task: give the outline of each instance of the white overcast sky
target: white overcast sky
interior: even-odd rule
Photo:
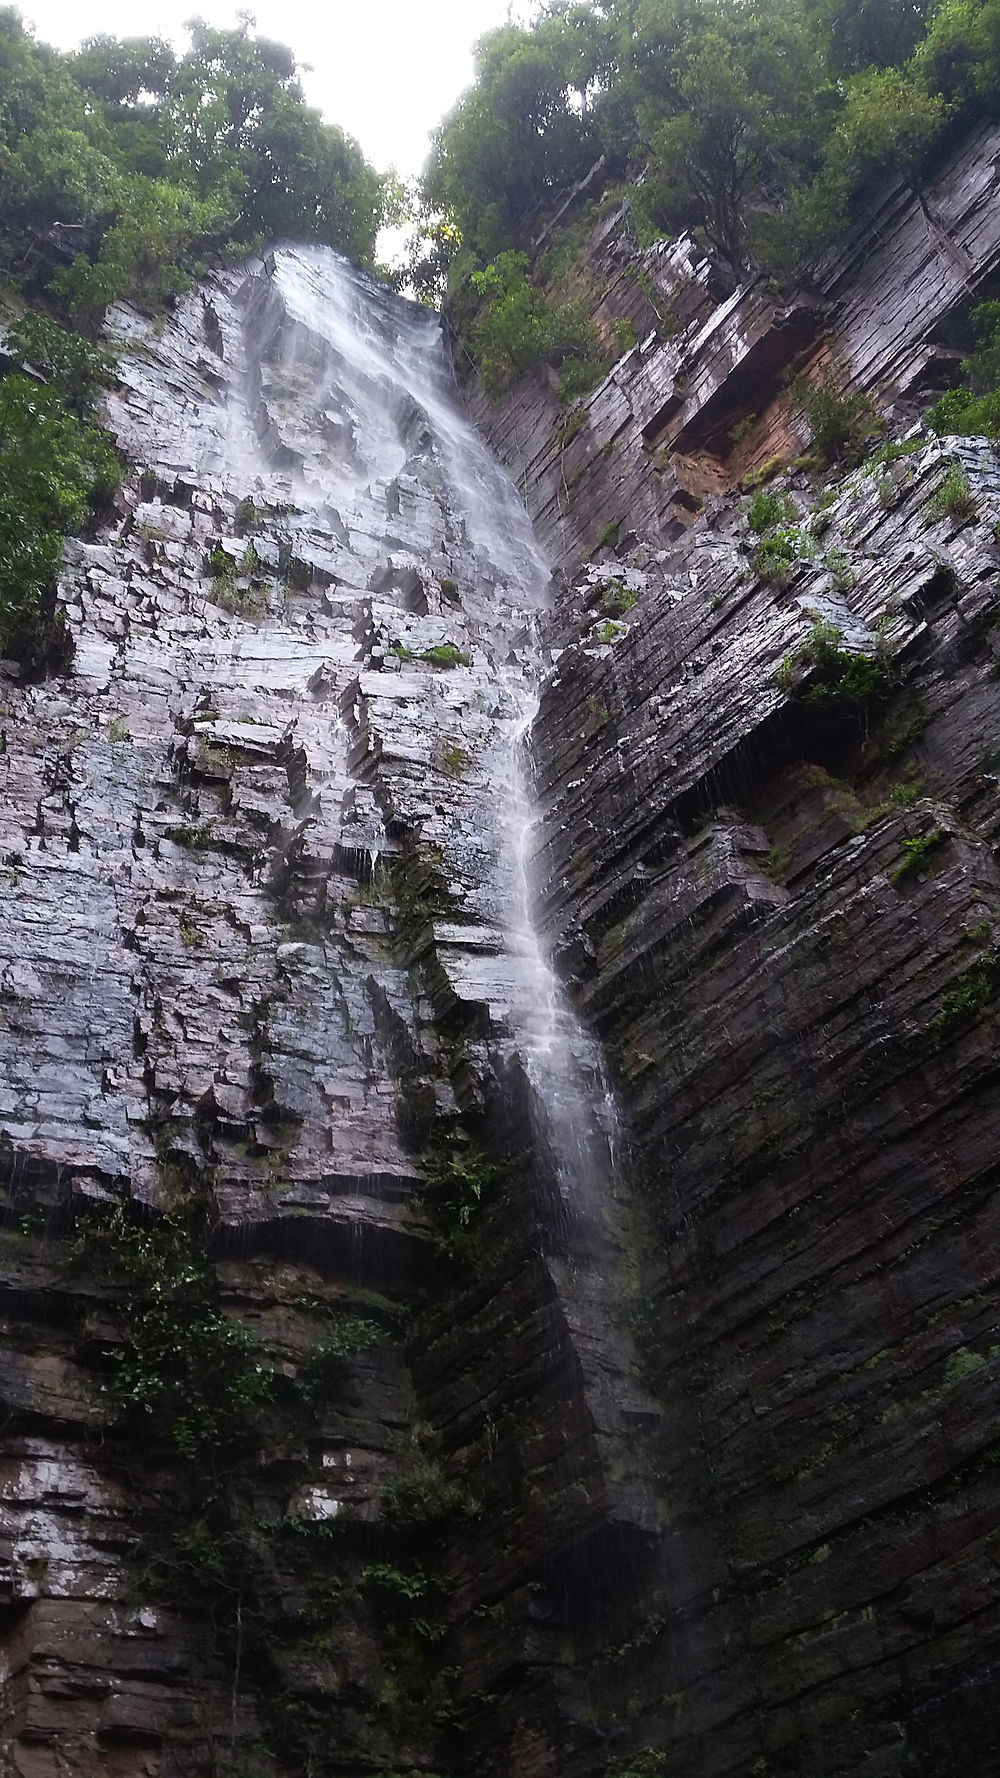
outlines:
[[[299,62],[312,65],[302,78],[308,101],[357,138],[370,161],[381,171],[393,164],[404,177],[418,172],[427,154],[427,134],[472,80],[472,45],[487,30],[505,21],[509,11],[516,20],[531,15],[530,0],[439,0],[256,0],[245,0],[261,34],[289,45]],[[19,0],[19,9],[39,40],[68,49],[90,35],[160,35],[184,44],[183,21],[197,15],[213,26],[232,28],[240,5],[194,0],[81,0]]]

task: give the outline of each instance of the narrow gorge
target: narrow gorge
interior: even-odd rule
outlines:
[[[1000,130],[984,126],[950,150],[923,194],[891,182],[805,294],[784,302],[761,277],[727,294],[689,239],[639,248],[624,204],[605,212],[585,244],[599,327],[632,322],[638,340],[568,412],[545,370],[524,375],[499,405],[460,385],[439,319],[323,248],[286,245],[205,278],[158,320],[119,304],[109,326],[121,353],[108,424],[129,465],[115,513],[68,543],[58,591],[73,657],[58,677],[3,680],[0,965],[4,1169],[0,1656],[3,1778],[858,1778],[953,1778],[999,1753],[1000,1558],[996,996],[1000,980],[1000,472],[992,443],[923,431],[920,401],[957,315],[1000,268]],[[838,476],[817,476],[788,383],[797,374],[872,397],[898,440]]]

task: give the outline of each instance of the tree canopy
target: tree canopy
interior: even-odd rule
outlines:
[[[637,225],[647,235],[690,229],[738,274],[754,262],[783,273],[837,234],[870,181],[891,171],[919,172],[922,157],[942,130],[994,108],[1000,99],[1000,0],[849,0],[548,0],[530,26],[507,25],[486,35],[478,46],[475,83],[438,130],[422,188],[426,209],[464,250],[463,270],[508,252],[529,250],[566,190],[603,156],[598,190],[628,179]]]
[[[6,272],[27,283],[51,270],[53,257],[63,261],[52,292],[78,324],[91,325],[108,301],[125,294],[157,301],[179,286],[193,264],[276,234],[323,241],[364,263],[372,263],[388,183],[368,165],[356,143],[305,104],[292,52],[242,27],[220,31],[193,20],[188,49],[179,55],[161,39],[93,37],[75,52],[59,54],[36,42],[12,8],[0,10],[0,207]]]

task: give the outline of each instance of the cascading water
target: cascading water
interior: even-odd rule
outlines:
[[[511,966],[506,1018],[527,1080],[539,1171],[549,1179],[551,1225],[578,1250],[595,1237],[613,1190],[614,1106],[596,1045],[573,1014],[541,942],[534,914],[532,859],[537,814],[530,789],[527,752],[544,657],[536,620],[547,599],[548,570],[512,485],[482,444],[459,407],[439,325],[431,311],[389,299],[377,283],[328,251],[294,249],[266,263],[249,301],[260,310],[257,354],[249,373],[268,399],[266,422],[248,401],[249,421],[234,428],[243,441],[242,467],[260,489],[292,487],[299,503],[322,518],[333,506],[357,554],[393,546],[393,493],[415,468],[445,491],[450,519],[475,560],[475,579],[462,590],[475,638],[489,658],[497,713],[491,750],[496,779],[482,788],[492,808],[495,914]],[[320,410],[328,448],[320,459],[305,452],[281,413],[286,386],[289,404],[299,403],[307,379],[311,404]],[[268,299],[274,277],[280,277],[281,305],[270,322]],[[382,505],[387,513],[382,537],[371,535],[371,511]],[[301,454],[294,474],[288,468],[297,444]]]
[[[547,1162],[554,1188],[553,1207],[577,1254],[595,1239],[605,1221],[614,1184],[616,1117],[614,1100],[598,1047],[575,1016],[544,949],[538,929],[532,865],[539,814],[531,791],[529,751],[531,729],[537,710],[537,695],[529,680],[520,690],[521,714],[514,724],[503,783],[504,821],[512,877],[507,941],[515,961],[519,997],[516,1010],[517,1028],[531,1094],[531,1114],[535,1140]]]
[[[81,1768],[150,1720],[150,1675],[165,1678],[163,1761],[200,1777],[216,1770],[220,1724],[233,1743],[232,1769],[257,1769],[261,1734],[276,1741],[260,1771],[353,1770],[466,1770],[505,1735],[492,1772],[522,1771],[521,1706],[575,1734],[587,1701],[538,1694],[540,1598],[573,1635],[570,1564],[580,1551],[579,1596],[590,1589],[595,1541],[646,1540],[653,1513],[635,1430],[645,1416],[623,1319],[604,1084],[596,1051],[562,996],[535,919],[532,874],[537,825],[526,746],[538,687],[552,663],[539,631],[549,577],[513,488],[463,418],[436,319],[320,249],[278,248],[267,260],[210,275],[159,325],[127,308],[116,317],[121,365],[108,416],[129,467],[115,513],[67,548],[59,590],[75,645],[74,672],[56,684],[8,689],[9,838],[27,887],[5,900],[7,1098],[3,1122],[19,1209],[62,1219],[68,1195],[116,1208],[113,1226],[151,1228],[180,1202],[227,1357],[216,1378],[201,1357],[201,1297],[179,1299],[162,1399],[176,1402],[172,1356],[193,1349],[191,1415],[201,1416],[201,1381],[218,1388],[233,1423],[232,1353],[266,1353],[278,1386],[240,1421],[238,1475],[217,1491],[211,1562],[190,1532],[203,1495],[180,1440],[115,1414],[81,1338],[65,1388],[16,1383],[40,1460],[16,1452],[17,1633],[22,1675],[73,1643],[70,1712],[24,1718],[0,1699],[0,1738],[25,1735],[24,1773],[55,1740]],[[407,1677],[372,1583],[427,1540],[429,1636]],[[121,1315],[121,1293],[101,1222],[88,1276],[71,1274],[81,1331]],[[436,1463],[477,1510],[409,1516],[392,1508]],[[218,1629],[234,1605],[265,1635],[266,1657],[229,1675]],[[177,1595],[142,1561],[146,1533],[181,1556]],[[469,1759],[438,1758],[439,1726],[469,1721]],[[47,1278],[64,1356],[66,1276],[44,1261]],[[102,1473],[103,1426],[114,1427],[113,1478]],[[70,1610],[49,1618],[39,1574]],[[222,1336],[230,1316],[248,1324],[247,1346]],[[542,1667],[562,1689],[566,1663],[553,1652]],[[34,1248],[18,1276],[36,1293]]]
[[[269,368],[270,392],[293,407],[305,396],[320,411],[328,446],[321,461],[305,457],[293,481],[298,495],[315,508],[346,502],[346,521],[360,497],[386,491],[415,459],[434,465],[487,579],[507,581],[512,597],[535,609],[548,575],[526,515],[503,471],[478,439],[458,407],[436,313],[416,304],[403,304],[372,279],[330,251],[294,249],[280,254],[282,336],[278,341],[263,339],[278,355]],[[267,283],[276,275],[270,258],[254,295],[266,310]],[[261,475],[260,453],[269,441],[250,434],[253,468]]]

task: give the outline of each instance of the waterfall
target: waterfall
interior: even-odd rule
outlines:
[[[320,248],[288,248],[209,276],[160,321],[125,307],[114,317],[120,364],[107,415],[127,467],[116,508],[66,548],[58,592],[75,649],[73,671],[55,683],[7,687],[8,875],[19,873],[4,907],[10,1216],[26,1219],[6,1259],[38,1318],[14,1325],[13,1448],[17,1687],[43,1714],[0,1718],[26,1772],[40,1743],[85,1759],[150,1720],[149,1676],[168,1674],[170,1699],[155,1738],[190,1771],[215,1771],[220,1722],[234,1744],[233,1769],[256,1768],[260,1734],[276,1742],[261,1771],[320,1770],[329,1748],[343,1769],[441,1770],[439,1725],[478,1715],[477,1745],[534,1702],[539,1595],[572,1635],[566,1558],[581,1550],[580,1585],[589,1589],[595,1540],[645,1553],[653,1512],[635,1427],[649,1421],[623,1319],[605,1083],[596,1047],[571,1013],[535,918],[536,834],[528,741],[539,688],[553,662],[542,636],[550,575],[514,489],[464,417],[437,319]],[[399,1575],[432,1630],[404,1689],[405,1718],[385,1706],[400,1645],[383,1618],[380,1579]],[[108,1352],[158,1316],[161,1291],[174,1320],[122,1402],[110,1384]],[[50,1673],[53,1647],[76,1676],[65,1710],[33,1675]],[[475,1645],[499,1604],[505,1629],[484,1669]],[[148,1277],[132,1268],[132,1232],[152,1231]],[[266,1659],[225,1664],[260,1625]],[[62,1238],[80,1216],[90,1258],[78,1265]],[[515,1637],[529,1677],[508,1687]],[[210,1487],[189,1467],[194,1443],[211,1469]],[[52,1230],[55,1253],[40,1253],[33,1229]],[[67,1291],[80,1311],[68,1336]]]
[[[462,588],[465,616],[486,657],[498,713],[489,751],[496,779],[482,786],[493,854],[492,881],[484,886],[510,967],[505,1014],[528,1085],[537,1165],[550,1178],[552,1225],[581,1247],[595,1234],[612,1190],[614,1105],[597,1046],[576,1019],[545,951],[536,924],[532,864],[537,815],[530,787],[530,732],[545,661],[536,618],[547,602],[549,571],[512,484],[476,434],[461,408],[437,317],[425,308],[390,296],[378,283],[327,249],[285,249],[254,279],[248,302],[255,344],[247,371],[254,393],[233,421],[234,436],[243,438],[243,469],[265,493],[291,488],[298,503],[321,518],[334,507],[355,549],[389,551],[396,545],[393,495],[408,476],[433,489],[472,571]],[[283,378],[297,410],[305,399],[322,415],[323,453],[305,450],[301,424],[283,417]],[[382,537],[373,536],[371,513],[384,512]],[[289,474],[289,448],[299,450],[299,467]]]
[[[401,299],[328,248],[294,248],[270,259],[249,300],[268,315],[268,296],[280,282],[280,306],[274,305],[269,325],[279,331],[275,340],[265,319],[260,343],[278,350],[269,372],[271,392],[287,376],[292,404],[305,400],[320,410],[328,447],[321,460],[306,459],[294,481],[297,495],[316,510],[345,501],[355,508],[361,495],[385,492],[408,467],[418,464],[458,496],[457,513],[484,577],[533,610],[542,600],[549,573],[525,512],[508,478],[462,414],[436,311]],[[260,443],[257,438],[255,469],[260,477]]]
[[[513,727],[503,782],[504,825],[510,857],[510,891],[507,944],[514,959],[518,989],[517,1026],[530,1089],[533,1133],[553,1175],[555,1213],[577,1253],[596,1240],[613,1194],[617,1118],[614,1100],[598,1045],[577,1019],[547,955],[538,930],[533,875],[534,841],[540,819],[530,780],[530,736],[537,709],[537,691],[530,681],[521,690],[521,713]]]

